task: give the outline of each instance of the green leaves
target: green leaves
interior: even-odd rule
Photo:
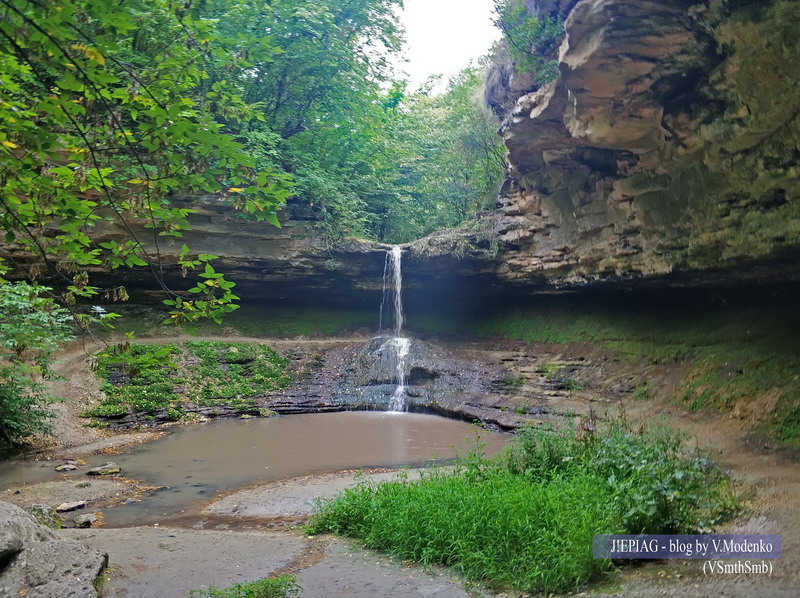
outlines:
[[[534,82],[542,86],[558,77],[558,47],[564,35],[563,18],[545,17],[540,19],[530,12],[523,0],[495,0],[495,12],[497,17],[493,23],[502,30],[511,55],[516,64],[517,72],[530,74]]]
[[[224,315],[239,308],[234,302],[240,299],[237,295],[233,294],[232,289],[236,286],[234,282],[227,281],[222,273],[217,272],[208,262],[216,257],[204,253],[196,260],[187,260],[187,255],[182,252],[182,263],[187,269],[205,263],[203,272],[197,275],[201,280],[198,284],[188,290],[190,294],[198,295],[198,298],[190,299],[178,296],[173,299],[165,300],[165,304],[173,308],[170,312],[170,316],[166,323],[183,324],[195,321],[201,318],[211,318],[216,324],[221,324]]]
[[[238,121],[254,118],[254,108],[243,100],[239,86],[224,80],[209,82],[209,65],[225,71],[235,80],[253,65],[230,51],[243,40],[222,35],[217,24],[206,14],[190,16],[173,0],[133,0],[123,3],[101,3],[84,0],[65,0],[57,4],[7,0],[0,24],[0,116],[5,125],[0,135],[0,221],[8,242],[15,242],[53,269],[64,273],[102,264],[110,268],[149,266],[158,251],[159,236],[180,237],[187,228],[188,209],[172,205],[174,194],[221,193],[232,187],[240,188],[233,203],[252,217],[278,224],[275,215],[291,192],[292,178],[280,171],[255,172],[253,160],[226,130]],[[118,242],[92,243],[92,227],[100,220],[113,220],[128,235]],[[93,289],[89,284],[64,290],[66,299]],[[268,40],[260,40],[257,48],[270,59],[276,55]],[[135,235],[142,226],[157,231],[146,242]],[[205,95],[206,81],[213,87],[215,104],[210,106]]]
[[[22,282],[10,283],[0,279],[0,439],[16,444],[31,434],[47,432],[52,414],[48,408],[50,401],[42,386],[34,381],[34,377],[48,377],[53,354],[60,344],[73,338],[70,313],[56,304],[53,299],[45,296],[52,289]]]

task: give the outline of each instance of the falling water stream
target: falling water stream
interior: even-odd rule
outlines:
[[[384,307],[390,304],[393,308],[394,336],[381,346],[380,350],[389,350],[393,352],[396,360],[396,380],[397,386],[389,403],[388,412],[402,412],[407,410],[407,399],[405,369],[410,347],[410,339],[402,336],[402,330],[404,319],[402,300],[402,248],[395,245],[387,254],[384,270],[383,285],[383,294],[381,306],[379,327],[383,327],[383,319]]]

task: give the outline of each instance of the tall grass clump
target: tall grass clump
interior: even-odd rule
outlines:
[[[704,459],[684,454],[676,437],[665,433],[635,432],[618,420],[603,431],[577,435],[572,431],[526,429],[506,452],[491,460],[474,453],[452,471],[436,470],[411,483],[406,480],[376,484],[365,481],[343,492],[336,500],[320,506],[308,527],[310,533],[331,532],[361,539],[366,546],[427,565],[451,566],[468,580],[525,592],[567,592],[602,577],[614,567],[610,560],[592,558],[592,539],[595,534],[624,533],[686,533],[707,527],[733,511],[736,503],[729,482]]]

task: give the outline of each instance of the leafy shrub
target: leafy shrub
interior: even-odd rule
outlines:
[[[623,524],[628,533],[692,533],[713,525],[735,511],[735,502],[729,480],[702,455],[685,455],[680,438],[676,433],[665,430],[634,431],[623,421],[614,421],[603,434],[576,435],[570,430],[563,431],[526,429],[521,433],[512,448],[505,456],[505,467],[533,483],[546,482],[550,477],[579,471],[597,475],[608,482],[615,509],[621,513]]]
[[[49,378],[52,354],[61,344],[73,338],[70,312],[56,304],[53,299],[41,296],[52,289],[23,282],[9,283],[0,278],[0,438],[11,444],[20,443],[25,437],[48,432],[53,415],[48,405],[53,401],[35,379],[39,377]]]

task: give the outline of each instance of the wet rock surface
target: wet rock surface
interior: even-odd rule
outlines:
[[[74,516],[73,518],[74,526],[78,528],[90,528],[99,521],[97,514],[93,513],[86,513]]]
[[[636,383],[628,381],[627,388],[615,379],[624,374],[595,359],[590,351],[556,352],[542,347],[520,350],[517,344],[498,342],[495,347],[463,342],[440,343],[411,338],[408,356],[405,360],[407,411],[433,413],[472,422],[477,421],[493,429],[512,430],[526,423],[539,424],[588,414],[590,410],[631,395]],[[377,337],[359,342],[346,343],[325,350],[293,351],[292,368],[297,381],[290,388],[262,399],[264,406],[280,414],[340,411],[353,409],[386,410],[397,387],[397,358],[389,343],[389,337]]]
[[[104,476],[117,474],[121,472],[120,466],[113,462],[108,462],[98,467],[90,468],[86,473],[86,475],[97,476]]]

